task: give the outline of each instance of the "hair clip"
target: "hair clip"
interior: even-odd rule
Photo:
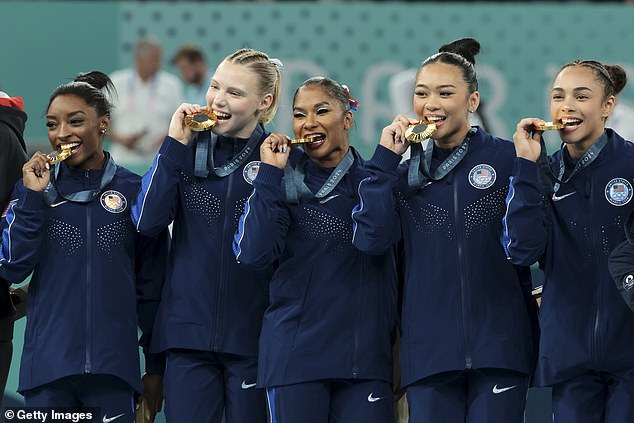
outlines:
[[[276,66],[276,68],[280,69],[284,67],[283,63],[277,58],[270,58],[269,61],[271,63],[275,66]]]
[[[351,110],[357,111],[358,109],[359,104],[357,100],[352,99],[350,95],[350,91],[347,85],[343,85],[342,83],[342,86],[345,92],[347,93],[348,97],[349,105]]]

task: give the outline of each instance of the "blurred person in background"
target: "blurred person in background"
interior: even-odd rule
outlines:
[[[0,91],[0,209],[4,218],[9,197],[14,185],[22,177],[22,167],[28,159],[23,135],[27,119],[22,98],[18,97],[11,97],[4,92]],[[7,379],[12,356],[12,348],[14,309],[10,298],[8,282],[0,277],[0,409],[2,409],[3,395]]]
[[[213,73],[207,65],[202,50],[197,46],[193,44],[185,44],[179,48],[173,57],[172,62],[179,70],[182,78],[186,83],[184,102],[193,104],[206,105],[206,94],[210,84],[210,80]]]
[[[150,37],[145,37],[137,43],[135,51],[135,67],[112,72],[111,79],[115,86],[118,98],[113,99],[112,122],[110,136],[113,143],[109,151],[116,162],[125,166],[133,166],[132,170],[140,171],[140,166],[149,165],[167,132],[169,121],[173,112],[183,100],[182,84],[176,76],[161,70],[162,48],[158,41]]]

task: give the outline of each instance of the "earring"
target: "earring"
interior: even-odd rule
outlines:
[[[102,136],[103,135],[106,133],[106,129],[102,128],[102,130],[101,128],[99,132]]]

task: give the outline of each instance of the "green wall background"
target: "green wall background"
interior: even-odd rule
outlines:
[[[510,138],[517,121],[524,116],[548,117],[546,92],[554,74],[561,65],[576,58],[588,58],[624,65],[633,80],[625,89],[619,100],[622,105],[634,109],[634,5],[577,3],[451,3],[281,2],[277,3],[227,2],[104,2],[72,1],[21,2],[0,0],[0,90],[24,97],[29,118],[26,134],[30,148],[47,145],[44,116],[49,93],[58,85],[72,79],[78,72],[96,69],[108,72],[133,65],[133,48],[139,37],[152,34],[163,43],[165,69],[176,73],[169,60],[181,43],[195,42],[203,48],[212,66],[237,48],[247,46],[263,50],[284,62],[281,108],[270,129],[290,134],[290,106],[294,89],[302,80],[315,75],[328,75],[350,86],[352,94],[360,103],[355,130],[351,134],[353,142],[366,157],[372,153],[381,128],[391,121],[396,111],[390,105],[387,88],[389,76],[401,70],[417,67],[424,58],[436,52],[440,45],[457,38],[468,36],[477,38],[484,48],[477,58],[481,93],[486,102],[490,133]],[[18,357],[15,357],[7,393],[13,393],[17,384]],[[16,329],[16,351],[21,351],[22,323]]]
[[[237,48],[247,46],[263,50],[285,62],[281,108],[270,129],[290,134],[290,105],[295,87],[307,77],[324,73],[350,86],[352,94],[361,103],[352,142],[366,155],[371,153],[381,128],[393,119],[395,112],[389,102],[387,86],[389,76],[400,70],[415,67],[442,44],[460,37],[471,36],[480,40],[483,48],[477,59],[482,96],[485,100],[490,133],[510,138],[518,119],[527,116],[547,116],[545,91],[559,66],[576,58],[589,58],[622,65],[634,76],[634,32],[631,27],[634,20],[634,5],[574,3],[411,3],[389,2],[377,3],[355,2],[350,3],[154,2],[31,2],[3,1],[0,5],[0,89],[24,97],[30,117],[27,134],[31,144],[47,144],[43,117],[48,95],[54,87],[70,79],[80,71],[98,69],[108,72],[132,65],[134,45],[140,36],[153,35],[163,43],[165,68],[176,73],[169,59],[183,42],[195,42],[203,48],[212,66]],[[634,83],[629,83],[620,99],[620,103],[634,108]]]

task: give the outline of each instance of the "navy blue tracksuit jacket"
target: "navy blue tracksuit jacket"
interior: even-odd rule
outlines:
[[[268,283],[272,274],[272,264],[258,272],[252,272],[238,266],[233,255],[231,243],[246,201],[252,189],[248,169],[255,169],[259,164],[259,148],[255,149],[241,167],[226,177],[217,177],[212,171],[206,179],[194,176],[196,141],[186,146],[167,136],[149,171],[143,178],[142,188],[133,207],[133,219],[138,230],[144,234],[155,234],[174,221],[167,279],[158,319],[161,331],[152,347],[159,351],[174,348],[230,353],[253,357],[257,356],[262,317],[268,301]],[[231,157],[235,157],[247,141],[219,136],[214,155],[216,164],[223,164]],[[260,142],[269,135],[265,131]],[[210,136],[208,131],[198,136]]]
[[[88,373],[115,375],[141,393],[137,330],[137,321],[144,333],[141,339],[146,359],[146,369],[152,373],[163,373],[164,357],[149,353],[150,338],[163,283],[168,243],[167,230],[151,238],[137,235],[130,217],[130,205],[140,188],[140,177],[118,166],[114,178],[93,200],[87,203],[69,202],[60,196],[49,206],[43,201],[43,194],[25,188],[21,180],[17,183],[7,212],[1,223],[2,243],[0,258],[0,277],[17,284],[33,272],[28,295],[27,324],[20,373],[19,391],[24,392],[66,376]],[[103,171],[68,168],[63,162],[56,185],[58,192],[65,194],[99,187]]]
[[[355,249],[351,242],[352,234],[351,209],[358,203],[357,186],[368,173],[363,170],[360,157],[356,156],[352,167],[330,194],[320,199],[301,200],[298,204],[287,204],[282,170],[262,163],[234,241],[235,256],[243,266],[257,270],[278,261],[279,265],[270,283],[270,304],[265,314],[260,342],[258,386],[269,387],[326,379],[375,379],[392,381],[391,339],[396,323],[396,270],[393,250],[389,249],[379,256],[370,256]],[[305,183],[315,193],[326,181],[332,169],[323,168],[307,160]],[[296,166],[295,157],[291,156],[292,165]]]
[[[443,178],[410,193],[407,180],[408,161],[399,167],[401,157],[380,145],[366,166],[371,176],[362,182],[359,187],[360,203],[353,213],[354,231],[353,242],[360,250],[375,254],[383,252],[399,241],[403,243],[405,281],[401,322],[402,332],[400,355],[402,382],[406,386],[428,376],[443,372],[480,368],[502,368],[530,374],[533,368],[537,331],[535,303],[530,297],[531,284],[528,269],[515,267],[506,258],[499,241],[502,230],[501,225],[515,149],[510,142],[491,136],[479,128],[469,141],[468,152],[455,168]],[[433,172],[449,151],[441,151],[434,146],[431,167]]]
[[[624,222],[634,206],[632,199],[634,178],[634,144],[628,142],[611,130],[606,129],[609,140],[597,159],[554,193],[542,192],[537,163],[516,158],[507,201],[507,213],[504,220],[504,236],[503,243],[509,258],[515,264],[528,265],[539,260],[545,274],[545,278],[540,317],[542,331],[536,377],[539,385],[552,385],[580,375],[590,370],[620,373],[634,382],[634,319],[618,291],[609,273],[608,258],[612,250],[625,239]],[[551,167],[557,173],[561,160],[570,161],[569,157],[564,159],[560,150],[549,158]]]

